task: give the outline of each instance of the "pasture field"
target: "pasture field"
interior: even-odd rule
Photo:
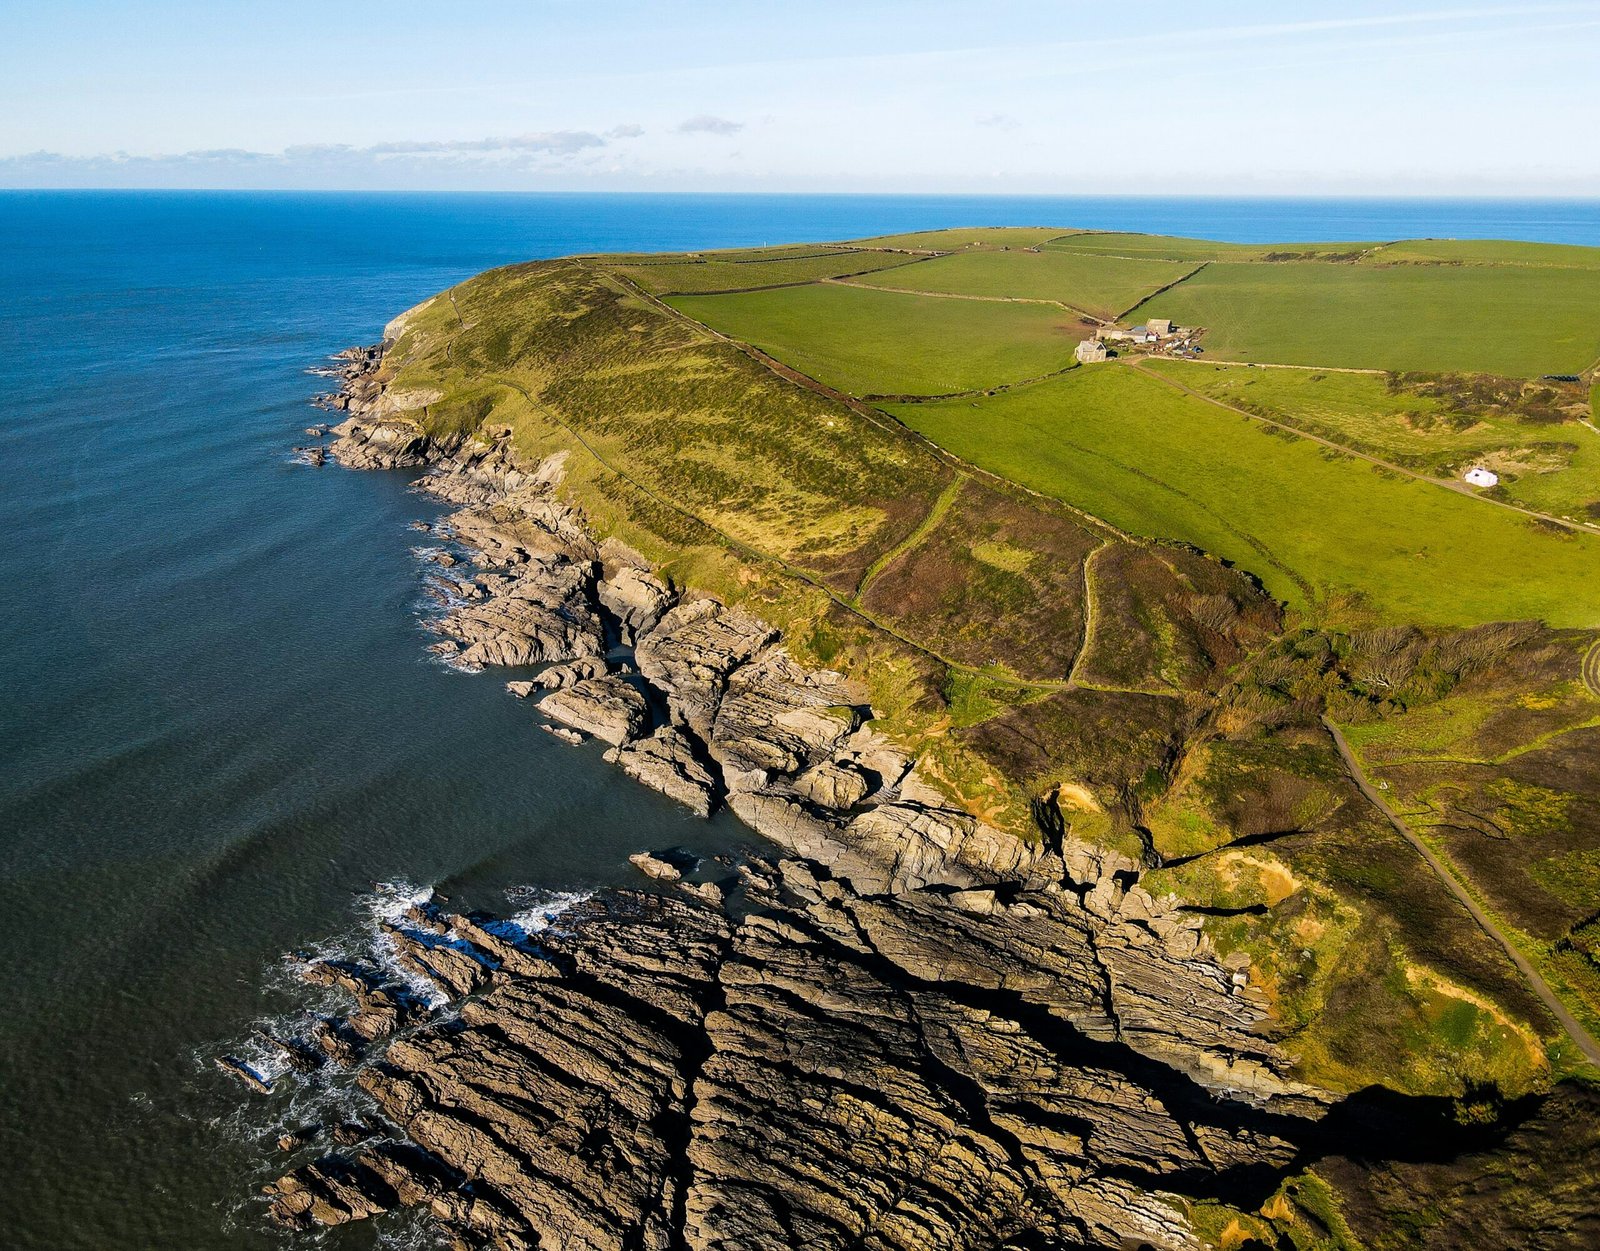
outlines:
[[[824,384],[855,395],[935,395],[979,390],[1055,372],[1072,364],[1074,346],[1091,332],[1077,317],[1048,305],[961,300],[881,291],[854,285],[822,284],[730,295],[673,297],[668,302],[692,318],[754,346]]]
[[[1600,248],[1573,245],[1497,240],[1415,239],[1377,246],[1362,262],[1379,265],[1402,263],[1482,264],[1505,264],[1600,269]]]
[[[1590,504],[1600,506],[1600,437],[1573,419],[1554,423],[1536,422],[1492,406],[1457,409],[1423,387],[1375,374],[1266,369],[1170,360],[1152,360],[1143,367],[1180,385],[1220,401],[1420,472],[1455,480],[1471,464],[1484,464],[1501,474],[1500,496],[1533,508],[1577,520],[1591,521]],[[1556,388],[1530,384],[1528,390],[1555,394]]]
[[[1209,261],[1252,261],[1291,256],[1301,259],[1350,259],[1377,244],[1358,242],[1257,244],[1230,243],[1183,237],[1109,232],[1082,232],[1055,238],[1047,246],[1050,250],[1127,257],[1194,262]]]
[[[1045,251],[994,251],[972,250],[938,258],[859,280],[862,284],[960,295],[1057,301],[1108,321],[1163,287],[1185,276],[1194,267],[1180,263]]]
[[[1304,609],[1336,606],[1353,595],[1380,620],[1463,626],[1515,618],[1541,618],[1565,626],[1600,626],[1600,536],[1544,530],[1515,514],[1346,458],[1308,441],[1280,434],[1115,364],[1082,368],[1064,377],[981,400],[892,405],[890,411],[914,430],[982,468],[1081,507],[1133,533],[1193,543],[1255,573],[1273,594]]]
[[[892,248],[949,252],[971,247],[996,248],[1020,248],[1033,247],[1072,233],[1070,229],[1055,227],[969,227],[904,233],[847,241],[852,245],[867,248]]]
[[[912,258],[894,253],[837,250],[820,253],[810,250],[788,255],[727,259],[714,255],[706,259],[662,264],[641,264],[618,267],[619,271],[653,294],[728,292],[813,282],[823,279],[913,264]]]
[[[1219,357],[1274,363],[1402,370],[1485,372],[1512,377],[1581,372],[1600,356],[1600,270],[1491,266],[1364,266],[1290,262],[1278,264],[1214,263],[1140,307],[1136,315],[1169,317],[1180,324],[1207,326],[1206,350]]]

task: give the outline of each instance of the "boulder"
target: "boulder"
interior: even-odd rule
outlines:
[[[647,851],[641,851],[628,856],[629,861],[642,872],[654,879],[667,882],[678,882],[682,875],[677,867]]]
[[[638,689],[620,677],[605,676],[581,680],[567,688],[553,692],[542,699],[538,707],[544,715],[570,728],[619,746],[640,736],[649,724],[649,705]]]

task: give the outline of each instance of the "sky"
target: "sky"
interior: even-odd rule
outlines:
[[[1294,195],[1600,195],[1600,1],[1508,4],[1307,3],[952,0],[517,0],[182,2],[175,0],[0,0],[0,187],[86,187]]]

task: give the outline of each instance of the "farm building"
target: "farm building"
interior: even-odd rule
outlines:
[[[1107,326],[1098,331],[1098,337],[1103,340],[1128,341],[1145,344],[1156,342],[1157,336],[1146,326],[1141,326],[1130,329],[1114,326]]]
[[[1165,337],[1174,333],[1174,325],[1170,319],[1152,318],[1147,321],[1146,326],[1149,331],[1158,337]]]
[[[1079,343],[1075,350],[1076,360],[1081,363],[1097,362],[1106,360],[1108,354],[1105,344],[1093,338]]]
[[[1466,471],[1464,478],[1469,485],[1482,488],[1492,487],[1498,484],[1499,478],[1497,474],[1492,471],[1480,466],[1474,466]]]

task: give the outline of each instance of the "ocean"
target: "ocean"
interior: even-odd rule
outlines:
[[[597,749],[559,745],[501,688],[507,674],[453,672],[427,655],[418,540],[409,523],[444,511],[407,489],[408,475],[307,468],[291,460],[324,382],[304,371],[343,346],[373,341],[391,315],[490,265],[579,251],[681,249],[810,241],[960,224],[1058,224],[1289,242],[1435,235],[1600,244],[1600,202],[769,196],[416,195],[0,192],[0,462],[4,467],[0,648],[0,909],[12,936],[0,968],[0,1246],[227,1251],[284,1245],[250,1191],[274,1174],[270,1138],[310,1109],[258,1100],[215,1072],[214,1057],[247,1045],[252,1024],[295,1007],[282,956],[310,944],[363,941],[373,913],[415,888],[433,887],[459,905],[538,910],[602,885],[633,880],[626,853],[680,844],[703,855],[738,848],[747,836],[731,819],[701,823],[603,766]],[[324,1245],[359,1248],[416,1234],[391,1222],[331,1234]]]

